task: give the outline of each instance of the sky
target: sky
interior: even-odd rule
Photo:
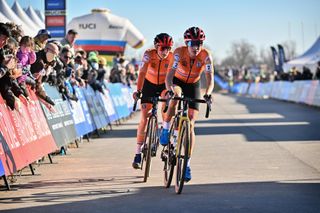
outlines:
[[[162,32],[165,32],[173,36],[174,40],[178,40],[182,41],[184,31],[191,26],[197,26],[203,29],[206,35],[206,44],[211,50],[214,56],[220,60],[227,56],[232,42],[239,41],[243,39],[251,43],[257,48],[257,52],[262,48],[266,48],[290,40],[296,42],[297,48],[297,53],[301,54],[305,51],[313,44],[320,34],[320,0],[200,0],[162,0],[160,1],[148,0],[67,0],[67,18],[68,22],[74,17],[91,13],[92,8],[109,8],[113,14],[128,18],[139,30],[145,37],[146,43],[138,52],[143,51],[151,46],[155,35]],[[44,0],[17,0],[23,8],[31,5],[36,9],[44,10]],[[14,0],[7,0],[10,6],[13,4]]]

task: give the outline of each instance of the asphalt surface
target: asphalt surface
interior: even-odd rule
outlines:
[[[47,159],[42,165],[36,167],[36,175],[32,176],[28,170],[24,170],[12,187],[12,191],[5,191],[2,184],[0,194],[0,212],[44,213],[59,212],[153,212],[273,212],[320,212],[320,109],[307,106],[274,100],[254,99],[244,97],[216,94],[214,108],[209,119],[204,119],[205,107],[203,106],[196,126],[197,142],[191,162],[193,179],[186,184],[181,195],[176,195],[173,187],[167,189],[163,187],[162,163],[159,156],[153,158],[151,175],[147,183],[143,183],[143,171],[132,169],[131,164],[135,150],[135,137],[139,116],[139,112],[119,126],[114,126],[112,131],[108,131],[99,138],[80,144],[80,148],[69,148],[66,156],[54,156],[54,164],[49,164]]]

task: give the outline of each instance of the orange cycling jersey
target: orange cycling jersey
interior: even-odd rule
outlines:
[[[174,52],[174,56],[173,69],[175,69],[175,77],[182,81],[186,83],[193,83],[197,82],[200,78],[201,74],[204,70],[207,72],[213,72],[211,55],[210,54],[206,49],[202,49],[199,54],[198,54],[194,60],[191,60],[191,59],[188,52],[188,47],[185,46],[177,48]]]
[[[145,73],[145,79],[146,79],[152,83],[157,85],[164,84],[165,82],[166,75],[172,65],[173,60],[173,56],[172,52],[169,52],[168,56],[166,58],[162,59],[157,55],[157,50],[155,49],[148,49],[150,50],[146,50],[144,54],[140,71],[139,76],[144,73]],[[141,78],[138,78],[138,82],[137,89],[140,90],[142,89],[143,81]]]

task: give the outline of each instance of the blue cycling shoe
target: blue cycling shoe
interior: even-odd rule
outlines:
[[[192,177],[191,176],[191,168],[188,166],[187,165],[185,176],[185,182],[189,182],[190,181]]]
[[[132,164],[132,167],[135,169],[140,169],[141,167],[141,154],[136,154],[134,158],[134,160]]]
[[[166,146],[169,142],[169,130],[167,129],[162,129],[160,136],[160,143],[162,146]]]

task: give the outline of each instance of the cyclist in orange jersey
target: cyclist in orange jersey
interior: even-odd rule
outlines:
[[[145,135],[145,130],[147,122],[148,114],[152,107],[150,100],[145,99],[148,98],[161,95],[163,97],[165,96],[164,92],[165,88],[165,81],[166,75],[172,65],[173,59],[173,55],[171,49],[173,44],[173,40],[171,36],[165,33],[159,33],[154,39],[154,48],[145,51],[142,61],[141,67],[139,73],[137,84],[137,91],[133,95],[134,100],[141,96],[141,117],[137,132],[137,143],[136,152],[132,166],[136,169],[140,168],[141,160],[141,147],[144,141]]]
[[[166,81],[167,97],[175,95],[180,97],[183,92],[184,97],[195,98],[199,99],[201,97],[200,90],[200,76],[204,70],[207,82],[207,86],[203,97],[207,100],[211,100],[211,94],[214,86],[213,75],[214,69],[211,54],[203,46],[203,42],[205,39],[205,35],[202,29],[195,27],[191,27],[185,31],[184,38],[186,46],[182,46],[175,49],[173,66],[166,76]],[[163,130],[160,136],[160,143],[166,146],[169,142],[169,134],[170,122],[175,112],[177,101],[171,101],[169,108],[163,123]],[[189,105],[188,115],[191,122],[191,155],[194,148],[195,140],[194,124],[199,112],[199,103],[191,103]],[[185,178],[186,181],[191,180],[190,158],[189,157]]]

